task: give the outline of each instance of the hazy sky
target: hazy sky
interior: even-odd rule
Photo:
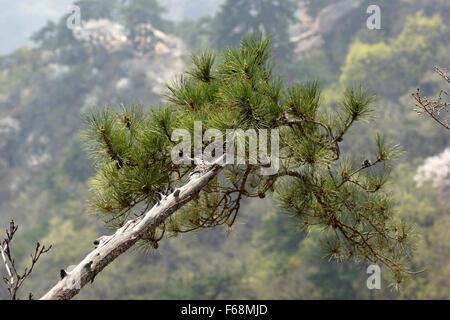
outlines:
[[[27,40],[32,33],[44,25],[47,20],[54,20],[63,15],[68,5],[73,0],[0,0],[0,54],[7,53],[22,45],[27,44]]]
[[[0,54],[8,53],[19,47],[28,43],[29,36],[43,26],[49,20],[55,20],[65,14],[68,6],[74,0],[0,0]],[[172,19],[179,19],[183,17],[197,18],[202,15],[211,14],[218,8],[218,4],[224,0],[164,0],[160,2],[169,8],[168,17]]]

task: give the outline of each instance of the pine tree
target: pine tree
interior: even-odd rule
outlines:
[[[95,160],[97,174],[90,181],[92,192],[91,205],[109,226],[118,228],[115,234],[99,238],[96,242],[97,247],[76,268],[42,298],[47,299],[67,299],[74,296],[108,264],[139,241],[155,248],[165,236],[224,225],[230,227],[237,221],[243,199],[272,197],[290,214],[296,217],[306,230],[316,228],[323,231],[325,256],[338,261],[365,261],[382,264],[391,270],[398,284],[409,271],[402,266],[410,255],[411,226],[394,218],[391,199],[385,189],[391,162],[399,153],[398,146],[387,143],[381,136],[375,139],[376,154],[361,163],[345,155],[341,145],[353,124],[371,116],[373,97],[361,88],[349,89],[344,93],[341,104],[335,110],[322,105],[319,86],[316,82],[297,84],[287,87],[272,71],[269,41],[261,36],[243,38],[239,47],[225,50],[218,58],[210,51],[194,56],[191,71],[170,86],[166,103],[148,113],[136,107],[120,109],[109,108],[87,115],[85,136],[90,154]],[[280,133],[280,169],[276,174],[264,176],[258,173],[265,164],[208,164],[200,170],[200,163],[176,164],[172,161],[171,152],[177,143],[172,137],[173,129],[184,128],[194,135],[195,121],[202,121],[203,131],[213,128],[223,131],[227,129],[278,129]]]

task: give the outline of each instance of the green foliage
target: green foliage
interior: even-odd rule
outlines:
[[[331,4],[333,2],[329,0],[305,0],[304,3],[304,4],[308,9],[309,13],[313,16],[315,16],[326,6]]]
[[[82,143],[80,139],[76,139],[68,145],[65,151],[65,160],[61,168],[64,173],[68,175],[70,179],[80,182],[86,182],[89,177],[93,175],[93,169],[84,152],[82,148]]]
[[[93,140],[87,147],[92,150],[91,154],[95,156],[98,173],[91,183],[96,195],[94,203],[102,212],[112,214],[114,219],[126,218],[136,204],[144,202],[146,207],[154,205],[158,199],[158,192],[166,192],[171,186],[171,178],[174,172],[170,157],[167,156],[167,151],[172,144],[168,135],[166,121],[171,118],[165,118],[164,110],[155,112],[155,117],[146,117],[139,109],[135,108],[125,112],[121,112],[110,110],[105,110],[97,114],[92,114],[85,120],[91,128],[84,134]]]
[[[169,278],[166,288],[161,291],[161,299],[168,299],[179,300],[188,299],[223,299],[237,294],[237,292],[233,292],[232,288],[238,284],[242,277],[240,273],[235,271],[234,273],[229,271],[217,269],[213,269],[206,272],[193,274],[183,270]]]
[[[40,47],[45,50],[55,50],[58,54],[58,60],[62,63],[72,65],[84,60],[86,58],[86,54],[75,38],[73,32],[67,27],[66,22],[68,18],[68,14],[56,22],[49,22],[42,28],[33,34],[30,39]]]
[[[169,136],[173,127],[193,130],[195,121],[202,121],[203,128],[251,129],[258,128],[281,130],[281,170],[274,176],[258,176],[261,165],[228,165],[223,176],[212,181],[191,204],[178,212],[163,226],[163,230],[176,234],[225,224],[230,226],[234,224],[243,198],[262,198],[274,189],[286,210],[300,219],[306,228],[321,227],[329,240],[329,256],[339,260],[365,260],[384,263],[399,276],[405,271],[401,266],[408,248],[410,228],[402,222],[398,223],[392,217],[390,197],[382,191],[389,162],[396,154],[397,146],[387,147],[382,139],[377,139],[378,152],[372,161],[368,160],[359,165],[343,162],[340,148],[340,144],[354,122],[362,120],[370,115],[372,98],[363,89],[348,89],[339,108],[334,114],[325,114],[320,107],[320,91],[317,83],[295,84],[284,89],[281,80],[272,75],[268,40],[257,36],[243,38],[240,47],[225,50],[216,67],[214,55],[208,52],[193,58],[193,69],[176,84],[169,88],[168,105],[147,115],[136,109],[117,111],[107,109],[88,116],[86,136],[96,162],[97,174],[91,181],[93,196],[92,203],[109,221],[120,222],[132,214],[143,214],[142,208],[147,208],[158,202],[158,193],[164,193],[185,183],[187,174],[194,168],[188,165],[176,165],[171,162],[170,151],[174,143]]]
[[[177,23],[173,26],[173,32],[183,39],[188,46],[194,50],[204,47],[207,45],[211,31],[210,30],[211,23],[212,17],[206,16],[197,20],[184,20]]]
[[[264,199],[259,199],[260,186],[267,181],[250,172],[245,189],[258,201],[250,201],[243,194],[237,220],[225,219],[232,229],[184,233],[208,221],[204,226],[215,226],[210,218],[214,207],[222,198],[214,184],[187,210],[167,223],[165,235],[177,235],[176,240],[160,242],[160,250],[143,253],[139,249],[128,254],[103,271],[79,296],[84,299],[114,299],[207,298],[294,299],[353,298],[448,299],[448,199],[429,185],[418,188],[414,181],[415,171],[425,157],[438,153],[448,146],[448,133],[413,112],[411,93],[419,86],[425,95],[434,95],[446,88],[432,72],[433,65],[449,67],[448,30],[442,22],[450,11],[447,1],[381,1],[383,30],[375,32],[367,30],[363,10],[372,2],[366,1],[335,26],[322,47],[312,51],[297,64],[275,50],[278,70],[284,78],[284,83],[272,76],[270,87],[259,83],[257,96],[249,85],[234,82],[237,76],[224,80],[220,71],[224,58],[223,54],[215,55],[214,63],[210,63],[211,53],[200,53],[184,77],[172,85],[174,92],[168,94],[168,102],[151,114],[134,111],[112,110],[119,128],[130,121],[119,119],[125,114],[146,121],[153,117],[159,132],[171,133],[176,128],[192,128],[195,120],[202,119],[207,126],[222,129],[245,126],[274,127],[287,111],[289,120],[309,119],[302,124],[303,135],[298,123],[281,127],[283,147],[291,150],[302,167],[308,167],[308,183],[334,203],[326,206],[338,211],[337,216],[346,222],[347,211],[338,205],[344,198],[360,213],[365,203],[368,211],[381,212],[381,206],[386,205],[390,222],[402,218],[414,224],[420,236],[414,256],[407,266],[412,270],[426,270],[404,284],[399,292],[391,291],[386,278],[382,282],[382,290],[370,291],[366,288],[366,263],[344,264],[346,242],[337,243],[331,227],[309,222],[324,216],[319,204],[303,207],[307,213],[314,212],[313,219],[286,204],[284,197],[302,192],[311,204],[316,197],[302,182],[295,191],[287,177],[280,178]],[[41,29],[36,48],[22,48],[10,55],[0,58],[0,115],[11,115],[22,121],[22,131],[4,151],[14,164],[2,179],[0,194],[3,220],[13,216],[24,231],[16,247],[26,263],[29,245],[37,240],[54,245],[53,253],[45,257],[28,286],[37,298],[59,279],[58,270],[74,263],[92,248],[92,241],[106,230],[101,230],[95,216],[85,214],[84,205],[89,190],[83,181],[93,173],[77,142],[69,143],[78,130],[79,109],[91,87],[102,88],[103,94],[97,97],[102,104],[111,101],[147,101],[148,97],[139,89],[130,90],[128,100],[114,89],[115,82],[124,75],[118,64],[128,59],[127,52],[102,57],[103,64],[96,66],[101,75],[87,80],[92,68],[91,57],[73,37],[71,30],[66,29],[66,17]],[[405,152],[389,177],[390,168],[380,163],[357,174],[351,179],[372,191],[381,186],[375,201],[363,196],[355,183],[347,181],[349,195],[334,192],[333,182],[325,175],[329,164],[338,182],[349,177],[369,159],[371,164],[379,157],[386,158],[372,138],[378,131],[400,144]],[[317,120],[333,128],[335,139],[344,131],[353,111],[345,109],[345,102],[369,97],[367,92],[377,92],[377,106],[361,104],[379,119],[375,122],[355,121],[342,139],[340,161],[330,161],[330,148],[303,136],[326,139],[327,129],[310,121]],[[200,20],[179,22],[172,31],[194,52],[218,38],[212,16]],[[50,170],[26,167],[24,158],[32,152],[26,138],[30,133],[50,136],[51,154],[55,161]],[[69,64],[72,70],[53,82],[48,79],[48,53],[57,54],[49,63]],[[99,167],[108,162],[114,173],[120,160],[112,160],[102,141],[94,148]],[[226,181],[243,181],[244,167],[226,169]],[[125,162],[131,158],[120,134],[111,134]],[[107,18],[131,27],[123,17],[120,4]],[[313,16],[326,5],[336,2],[313,0],[308,5]],[[120,187],[138,186],[136,175],[125,163],[122,168],[132,173],[130,185],[120,179]],[[163,146],[169,142],[150,132],[145,138]],[[10,188],[26,176],[25,187],[8,196]],[[242,70],[248,57],[242,60],[229,58],[236,70]],[[138,143],[132,149],[147,155],[155,153]],[[344,99],[347,86],[355,83],[349,99]],[[133,207],[133,213],[141,214],[146,203]],[[109,220],[116,214],[100,211],[102,219]],[[359,95],[361,81],[370,90]],[[237,37],[221,46],[238,45]],[[164,192],[167,184],[165,179],[158,187]],[[275,33],[272,38],[276,42],[284,38]],[[256,121],[250,111],[254,111],[263,122]],[[383,224],[377,213],[369,216]],[[316,85],[312,79],[319,79],[323,92]],[[192,167],[182,167],[187,176]],[[417,10],[423,10],[427,15],[416,15]],[[373,148],[373,158],[365,153]],[[110,223],[119,225],[123,217]],[[268,91],[260,98],[264,85]],[[244,18],[246,12],[236,12]],[[338,260],[328,262],[330,256]],[[153,237],[161,235],[162,228]],[[389,196],[382,200],[385,191]]]
[[[134,26],[144,23],[149,23],[156,28],[167,32],[170,23],[162,18],[162,14],[165,13],[165,9],[160,5],[158,0],[125,0],[124,3],[123,9],[121,9],[121,15],[129,29],[132,30]]]
[[[120,1],[116,0],[80,0],[73,3],[79,7],[82,17],[85,21],[89,20],[100,19],[104,18],[107,19],[112,19],[116,16],[118,7],[120,5]]]
[[[393,96],[403,93],[413,85],[424,71],[424,66],[431,68],[430,62],[433,61],[433,57],[436,53],[438,48],[441,44],[434,48],[432,44],[438,42],[443,36],[446,30],[441,18],[437,15],[430,17],[425,16],[421,11],[413,16],[409,17],[406,21],[402,31],[398,36],[387,43],[383,40],[372,44],[355,41],[350,48],[345,62],[340,80],[345,84],[350,82],[363,83],[370,88],[376,89],[388,95]],[[402,74],[402,81],[392,81],[392,74]],[[413,65],[409,61],[417,62]]]
[[[206,50],[200,56],[192,55],[192,62],[194,66],[190,74],[194,79],[198,79],[203,82],[208,83],[214,80],[212,73],[211,75],[212,70],[215,60],[215,56],[213,52]]]
[[[82,21],[106,19],[123,24],[128,30],[131,37],[134,38],[135,34],[135,27],[140,24],[149,23],[156,28],[165,31],[169,31],[172,27],[168,21],[162,18],[165,9],[159,4],[158,0],[127,0],[123,1],[113,0],[80,0],[73,3],[79,7]],[[57,50],[59,59],[62,63],[69,64],[75,64],[86,59],[88,55],[80,44],[75,38],[72,30],[68,28],[66,24],[70,14],[66,14],[56,22],[49,22],[42,28],[31,36],[31,40],[37,44],[42,48],[48,50]]]
[[[235,46],[239,44],[240,39],[249,33],[261,32],[267,36],[273,36],[273,44],[277,57],[289,57],[291,47],[289,40],[288,28],[289,24],[295,21],[294,15],[298,4],[298,0],[283,0],[279,1],[263,0],[226,0],[219,12],[212,22],[215,45],[217,48],[222,49],[228,46]]]

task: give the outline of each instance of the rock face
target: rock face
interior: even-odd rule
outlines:
[[[349,13],[354,9],[358,7],[362,4],[363,0],[342,0],[326,7],[320,11],[316,19],[316,23],[318,31],[322,34],[327,34],[333,30],[336,24],[340,21]]]
[[[90,20],[81,26],[77,27],[73,30],[74,37],[80,42],[89,50],[95,51],[96,50],[104,50],[108,53],[111,53],[120,50],[125,44],[127,40],[126,30],[123,26],[107,19],[100,19],[98,20]]]
[[[176,36],[162,32],[149,24],[141,24],[130,30],[120,24],[106,19],[86,21],[82,26],[73,30],[74,39],[70,46],[54,50],[44,50],[36,49],[36,57],[30,66],[26,64],[10,67],[19,70],[29,68],[29,76],[3,82],[12,85],[0,87],[0,124],[0,213],[7,210],[1,208],[26,188],[46,175],[49,169],[60,163],[67,144],[78,134],[81,127],[81,113],[93,107],[113,106],[139,104],[147,106],[160,100],[166,89],[166,84],[185,70],[184,55],[187,51],[184,42]],[[81,52],[84,58],[60,59],[60,51],[73,50],[77,55]]]
[[[21,127],[20,123],[17,119],[10,117],[7,117],[0,119],[0,179],[7,174],[9,168],[12,161],[13,145],[18,139],[19,132],[21,131]]]
[[[20,123],[17,119],[10,117],[7,117],[0,119],[0,154],[2,154],[6,151],[5,148],[13,139],[17,136],[21,129]]]
[[[127,73],[129,77],[140,75],[144,76],[152,92],[156,95],[161,95],[165,93],[167,83],[173,79],[177,74],[181,74],[185,67],[184,62],[182,58],[187,49],[183,41],[177,37],[163,32],[155,28],[149,23],[136,26],[134,32],[134,36],[130,41],[132,41],[134,57],[123,62],[121,66]]]
[[[325,38],[328,42],[338,29],[341,34],[343,31],[336,27],[346,23],[349,15],[356,11],[364,18],[368,17],[366,10],[369,5],[368,1],[358,0],[329,0],[331,4],[325,7],[314,17],[309,14],[306,8],[300,9],[297,14],[298,18],[298,23],[291,27],[291,40],[295,46],[294,52],[295,62],[299,62],[313,49],[322,47],[325,43]],[[425,1],[417,0],[396,0],[394,1],[385,1],[380,5],[382,9],[382,21],[389,21],[389,28],[382,28],[386,32],[395,33],[400,31],[404,23],[404,19],[409,15],[413,14],[419,10],[440,12],[441,16],[445,17],[450,15],[450,8],[448,0],[429,0]],[[378,4],[374,0],[372,4]]]
[[[334,26],[347,16],[350,12],[361,5],[363,1],[361,0],[341,0],[322,9],[315,18],[310,17],[305,9],[301,9],[298,14],[299,20],[299,24],[293,28],[294,32],[301,33],[291,37],[291,41],[295,43],[296,47],[294,51],[295,52],[296,60],[299,61],[310,51],[323,45],[324,43],[324,37],[333,31]]]
[[[21,126],[20,121],[16,119],[11,117],[0,118],[0,209],[3,202],[8,198],[10,190],[10,186],[8,176],[10,175],[11,169],[13,165],[13,158],[15,155],[15,145],[19,139],[19,134],[21,130]]]
[[[173,35],[165,33],[155,28],[149,23],[136,25],[130,30],[126,30],[124,26],[103,19],[89,21],[80,29],[74,30],[75,37],[89,53],[89,63],[93,65],[85,81],[93,83],[82,104],[82,110],[85,111],[100,102],[113,104],[148,103],[159,99],[165,92],[167,83],[174,79],[177,74],[181,74],[186,66],[182,56],[187,51],[186,46],[181,39]]]
[[[418,186],[421,186],[425,183],[430,182],[442,195],[444,197],[448,199],[450,196],[450,147],[440,154],[426,159],[423,165],[418,168],[415,178],[415,180]]]

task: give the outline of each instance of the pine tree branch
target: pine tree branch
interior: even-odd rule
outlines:
[[[211,164],[207,172],[199,177],[192,179],[182,187],[176,190],[163,199],[151,209],[142,217],[131,220],[127,222],[111,236],[103,237],[103,241],[99,242],[97,248],[89,253],[70,273],[64,271],[61,273],[62,279],[49,291],[40,300],[67,300],[76,296],[85,285],[94,280],[95,276],[101,272],[104,268],[125,252],[136,244],[136,242],[155,230],[159,226],[171,215],[183,206],[193,200],[208,183],[222,171],[223,167],[218,164],[221,159],[216,162]]]

